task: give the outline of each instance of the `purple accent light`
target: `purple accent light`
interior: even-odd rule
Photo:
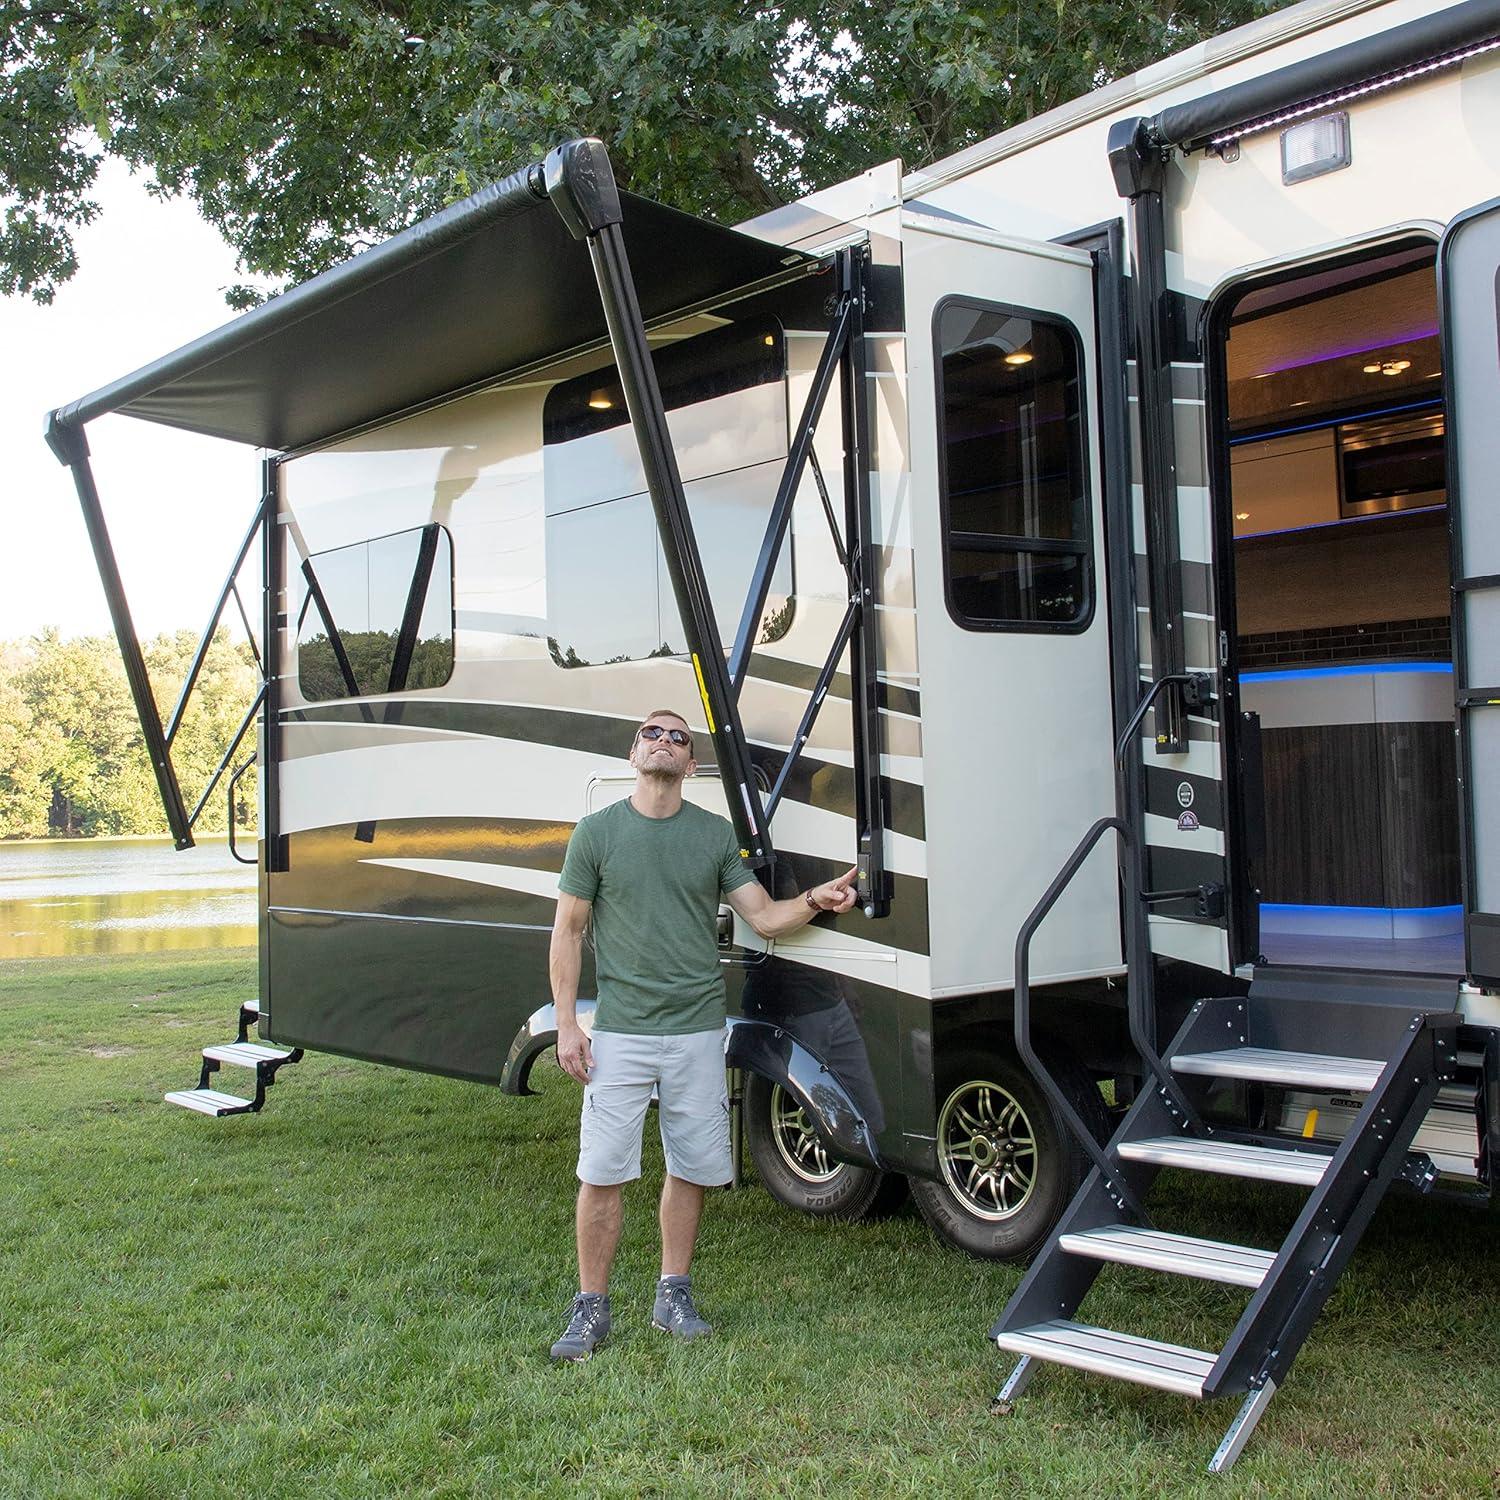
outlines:
[[[1390,336],[1383,337],[1378,341],[1338,347],[1301,358],[1274,365],[1259,373],[1264,376],[1344,358],[1371,353],[1415,340],[1436,337],[1438,328],[1434,325],[1425,325]]]

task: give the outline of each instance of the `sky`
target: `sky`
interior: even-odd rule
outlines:
[[[6,458],[0,481],[0,640],[16,640],[54,624],[66,635],[109,633],[112,628],[70,475],[43,442],[44,414],[152,361],[233,317],[222,290],[238,280],[233,251],[188,201],[155,201],[120,162],[105,161],[96,195],[103,213],[74,240],[81,269],[45,308],[19,296],[0,299],[0,450]],[[257,450],[110,415],[87,426],[97,486],[137,631],[142,637],[181,627],[201,632],[257,502],[260,477]],[[232,602],[225,615],[241,634]],[[254,619],[256,601],[246,594]]]

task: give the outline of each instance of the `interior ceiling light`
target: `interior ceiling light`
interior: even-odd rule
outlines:
[[[1003,356],[1006,364],[1014,366],[1021,366],[1031,362],[1033,358],[1032,352],[1024,350],[1017,350]]]
[[[1245,521],[1251,518],[1249,512],[1235,512],[1235,519],[1238,521]]]
[[[1400,375],[1411,367],[1411,361],[1407,359],[1393,359],[1366,364],[1362,368],[1362,372],[1371,375],[1377,374],[1392,377]]]
[[[590,395],[587,404],[590,409],[603,411],[612,409],[614,404],[609,395],[604,390],[598,390]]]

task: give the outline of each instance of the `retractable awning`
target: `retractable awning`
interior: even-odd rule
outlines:
[[[178,350],[54,412],[55,424],[72,429],[110,411],[278,451],[294,450],[462,389],[607,341],[608,329],[589,252],[544,193],[527,189],[526,174],[516,174],[266,303]],[[645,324],[804,273],[818,261],[804,253],[756,239],[644,198],[621,193],[620,224]]]

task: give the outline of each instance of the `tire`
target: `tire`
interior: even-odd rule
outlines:
[[[746,1077],[744,1100],[744,1127],[749,1150],[761,1183],[775,1200],[806,1215],[829,1219],[856,1220],[892,1212],[906,1196],[906,1180],[899,1175],[842,1162],[830,1156],[813,1130],[805,1112],[782,1086],[753,1073]]]
[[[975,1258],[1020,1262],[1029,1259],[1043,1245],[1086,1174],[1091,1161],[1015,1054],[974,1050],[961,1054],[940,1068],[936,1088],[939,1180],[912,1179],[911,1192],[924,1218],[941,1239]],[[1053,1074],[1099,1140],[1108,1137],[1108,1119],[1099,1089],[1075,1065],[1052,1062]]]

